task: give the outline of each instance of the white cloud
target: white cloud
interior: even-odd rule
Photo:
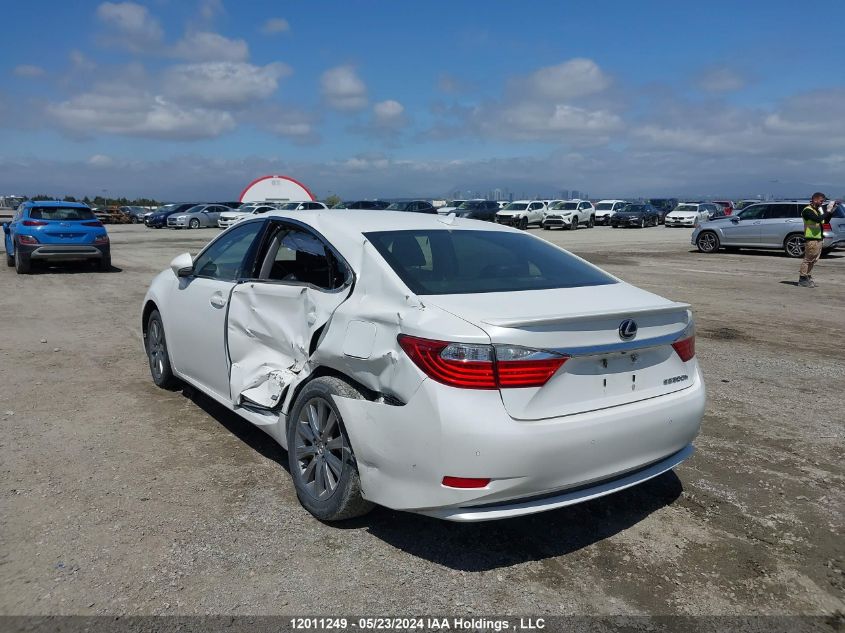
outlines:
[[[137,52],[151,49],[163,39],[163,31],[158,21],[151,15],[146,7],[132,2],[124,2],[120,3],[104,2],[97,7],[97,16],[109,29],[104,39],[108,42]]]
[[[201,18],[207,21],[211,20],[219,14],[225,13],[222,0],[200,0],[200,4],[199,11]]]
[[[230,106],[246,104],[269,97],[277,91],[279,80],[291,74],[290,67],[280,62],[269,64],[263,67],[245,63],[219,62],[208,62],[199,64],[176,65],[166,71],[164,83],[168,94],[180,100],[214,106]]]
[[[46,72],[41,66],[26,64],[21,64],[13,68],[13,74],[19,77],[32,78],[40,77],[46,74]]]
[[[77,71],[90,71],[96,68],[96,64],[80,51],[75,49],[72,49],[69,54],[72,70]]]
[[[261,27],[261,31],[265,34],[271,35],[281,33],[287,32],[290,30],[290,26],[287,20],[283,18],[268,18]]]
[[[191,140],[218,136],[234,128],[236,123],[230,113],[211,109],[183,107],[161,96],[130,90],[124,85],[100,86],[94,91],[80,94],[62,102],[48,105],[46,111],[61,128],[78,135],[87,135],[102,133],[173,140]]]
[[[515,84],[517,90],[526,90],[536,96],[553,101],[570,100],[589,95],[595,94],[604,90],[610,85],[610,80],[607,76],[594,61],[584,58],[575,58],[560,64],[541,68],[533,72],[525,79],[516,79]]]
[[[364,82],[360,79],[352,66],[342,65],[325,71],[321,78],[322,94],[331,107],[340,110],[357,110],[366,106],[367,100],[367,91]]]
[[[387,100],[376,103],[373,107],[374,114],[376,122],[386,124],[393,124],[397,121],[401,121],[405,109],[403,105],[397,101],[393,100]]]
[[[745,87],[746,81],[744,77],[734,70],[726,67],[715,67],[710,68],[699,74],[696,81],[696,85],[703,91],[713,93],[724,93],[737,91]]]
[[[110,156],[101,154],[94,154],[87,160],[87,164],[94,167],[108,167],[112,165],[114,161]]]
[[[213,62],[217,61],[244,62],[249,58],[249,49],[247,43],[241,39],[231,39],[217,33],[204,31],[188,32],[170,51],[173,56],[189,61],[198,62]]]

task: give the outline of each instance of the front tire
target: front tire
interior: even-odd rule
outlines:
[[[700,252],[708,254],[716,252],[719,248],[720,242],[718,236],[712,231],[705,231],[700,233],[696,240],[696,247]]]
[[[165,389],[172,389],[178,382],[172,372],[162,319],[158,310],[153,310],[148,319],[145,343],[153,382],[159,387]]]
[[[292,409],[287,433],[289,465],[297,495],[304,508],[321,521],[338,521],[361,516],[373,509],[373,504],[363,498],[357,466],[341,415],[334,402],[334,396],[356,399],[362,399],[360,392],[347,382],[335,377],[328,376],[318,378],[308,383],[298,395]]]
[[[574,231],[575,229],[576,231],[579,225],[579,222],[577,217],[573,217],[570,224],[570,230]]]
[[[787,236],[784,242],[784,251],[789,257],[796,258],[800,258],[804,256],[805,246],[805,241],[803,236],[797,233]]]
[[[198,219],[194,218],[189,221],[189,228],[194,229],[198,229],[200,226],[200,222]]]
[[[528,219],[527,217],[523,217],[519,222],[518,227],[521,230],[527,230],[528,228]]]

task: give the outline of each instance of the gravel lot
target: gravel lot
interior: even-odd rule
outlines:
[[[150,279],[179,252],[196,251],[218,231],[153,231],[140,226],[111,227],[115,272],[103,275],[83,266],[20,277],[11,269],[0,270],[0,368],[0,614],[422,614],[831,614],[845,611],[843,576],[845,365],[845,252],[822,260],[816,270],[819,289],[796,288],[798,262],[777,253],[698,254],[690,249],[688,229],[536,231],[636,285],[694,306],[698,324],[698,354],[709,390],[707,412],[696,456],[682,467],[640,487],[576,507],[498,523],[454,524],[382,509],[352,523],[332,526],[318,523],[299,506],[286,467],[286,455],[268,437],[200,395],[161,391],[152,384],[141,345],[138,311]]]

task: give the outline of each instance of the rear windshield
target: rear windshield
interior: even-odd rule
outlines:
[[[646,206],[642,205],[636,205],[630,204],[625,206],[623,210],[626,213],[640,214],[644,213],[648,210]]]
[[[610,203],[600,203],[596,205],[596,210],[611,210],[614,204]]]
[[[96,219],[94,214],[89,208],[73,207],[34,207],[30,209],[30,218],[34,219],[51,220],[92,220]]]
[[[675,207],[674,211],[698,211],[698,205],[690,204],[680,204]]]
[[[367,237],[395,272],[414,293],[421,295],[464,294],[534,290],[604,285],[617,283],[612,277],[542,240],[528,235],[493,231],[404,230],[366,233]]]

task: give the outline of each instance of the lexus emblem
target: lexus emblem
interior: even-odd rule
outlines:
[[[636,322],[632,319],[626,319],[620,323],[618,330],[619,335],[622,340],[630,340],[634,339],[637,333],[638,329]]]

